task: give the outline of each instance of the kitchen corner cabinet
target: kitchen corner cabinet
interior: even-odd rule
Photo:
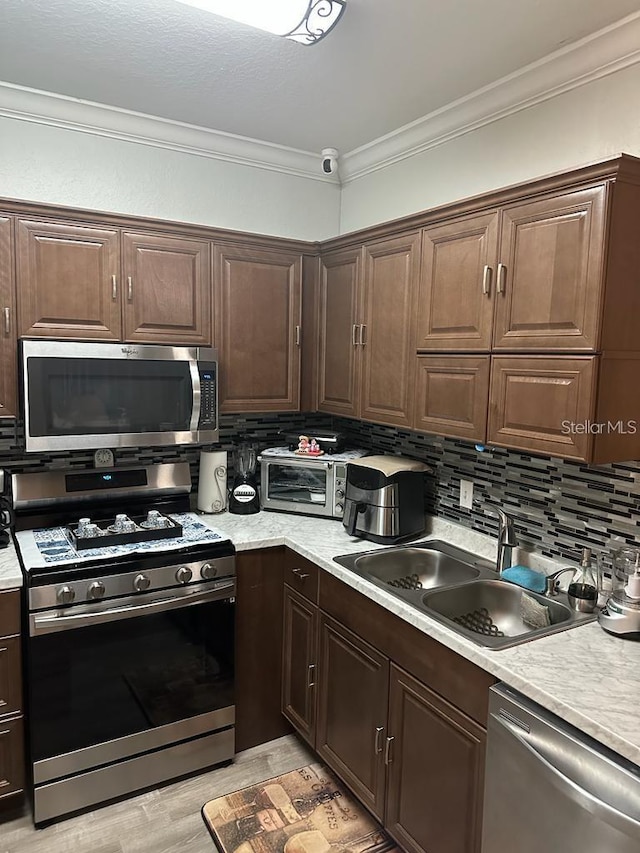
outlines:
[[[522,350],[593,351],[598,349],[604,276],[605,231],[608,185],[603,184],[504,207],[481,215],[470,215],[423,231],[417,350]]]
[[[17,413],[17,361],[14,270],[12,243],[13,223],[10,217],[0,216],[0,362],[0,417],[15,417]]]
[[[320,387],[319,410],[342,415],[350,415],[383,424],[410,426],[413,414],[413,380],[415,369],[415,294],[419,271],[420,241],[419,232],[369,243],[359,250],[325,254],[322,258],[322,276],[320,288]]]
[[[326,572],[309,570],[313,564],[288,551],[287,558],[309,584],[304,594],[293,590],[285,567],[283,654],[283,714],[401,845],[411,853],[479,853],[488,691],[495,679]]]
[[[168,343],[207,346],[211,343],[211,300],[209,246],[208,241],[123,232],[124,338],[129,341]]]
[[[0,812],[18,805],[24,792],[25,778],[25,765],[22,706],[20,616],[20,590],[15,590],[0,591]]]
[[[241,412],[298,411],[300,403],[300,373],[301,317],[301,256],[293,253],[252,247],[215,245],[214,250],[214,342],[218,350],[220,363],[219,400],[221,412]]]

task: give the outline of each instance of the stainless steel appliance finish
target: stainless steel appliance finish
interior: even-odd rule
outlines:
[[[112,469],[102,481],[103,469],[70,474],[81,479],[65,480],[65,475],[43,478],[28,474],[16,475],[21,507],[17,515],[17,540],[25,577],[25,620],[29,627],[26,646],[26,683],[30,722],[29,747],[34,789],[34,819],[37,825],[118,796],[233,758],[235,709],[233,690],[234,659],[235,562],[233,545],[189,512],[189,496],[184,481],[187,463],[138,469]],[[178,538],[140,542],[76,551],[61,522],[71,513],[85,512],[89,500],[92,518],[113,517],[126,498],[126,509],[145,510],[151,493],[153,510],[159,507],[183,528]],[[120,488],[118,476],[123,471],[151,484],[151,490]],[[44,512],[49,514],[51,527],[40,528]],[[35,476],[35,485],[24,480]]]
[[[330,518],[343,518],[346,486],[346,468],[348,460],[364,456],[365,450],[354,450],[317,457],[298,456],[286,447],[265,449],[259,457],[261,477],[261,501],[263,509],[281,511]]]
[[[598,622],[607,632],[630,639],[640,640],[640,600],[629,597],[622,588],[614,591],[598,614]]]
[[[349,536],[357,536],[383,544],[393,544],[418,535],[425,530],[424,485],[424,474],[431,470],[424,464],[413,460],[390,456],[373,456],[350,463],[347,468],[345,504],[343,523]]]
[[[64,450],[150,446],[211,442],[218,440],[217,371],[217,350],[210,348],[195,348],[109,342],[82,342],[42,340],[22,340],[21,345],[21,373],[26,452],[46,452]],[[161,382],[165,394],[156,393]]]
[[[485,777],[482,853],[557,851],[563,853],[636,853],[640,848],[640,769],[611,752],[550,713],[503,685],[491,688],[490,698]]]

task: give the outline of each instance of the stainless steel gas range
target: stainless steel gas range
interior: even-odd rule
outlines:
[[[188,511],[190,482],[187,462],[124,469],[18,474],[12,477],[18,547],[25,578],[26,680],[29,721],[29,752],[33,786],[34,822],[39,825],[80,810],[232,759],[234,752],[234,650],[235,552],[231,543]]]

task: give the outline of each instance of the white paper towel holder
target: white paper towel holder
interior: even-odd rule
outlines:
[[[206,451],[202,450],[200,456],[199,483],[198,487],[197,506],[198,510],[204,513],[210,514],[223,512],[227,505],[227,451]]]

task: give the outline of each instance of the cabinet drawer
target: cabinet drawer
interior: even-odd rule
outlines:
[[[20,590],[9,590],[11,591],[0,592],[0,637],[20,634]]]
[[[0,803],[3,797],[17,793],[24,789],[25,771],[23,732],[23,721],[20,717],[9,721],[0,721]]]
[[[287,550],[285,560],[285,574],[284,579],[285,583],[312,602],[317,604],[318,598],[319,574],[320,570],[318,566],[292,551]]]
[[[20,637],[0,638],[0,716],[17,712],[21,709],[21,676],[20,653]]]

